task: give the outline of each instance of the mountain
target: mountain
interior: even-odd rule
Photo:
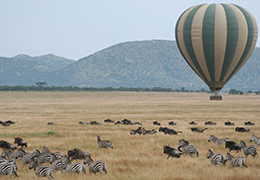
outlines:
[[[16,56],[12,58],[0,57],[0,85],[33,85],[37,82],[46,80],[45,79],[45,75],[46,76],[51,72],[62,68],[71,64],[75,61],[59,57],[51,54],[42,56],[34,57],[29,57],[31,56],[21,54]]]
[[[175,41],[159,40],[152,40],[150,41],[136,41],[117,44],[76,61],[69,60],[52,55],[33,57],[22,55],[11,58],[0,58],[1,69],[0,73],[0,77],[7,76],[2,70],[9,69],[9,77],[8,81],[2,78],[0,80],[0,85],[33,85],[37,82],[44,81],[50,86],[68,86],[91,87],[150,87],[161,87],[179,89],[183,87],[187,89],[198,90],[203,88],[208,90],[207,86],[192,70],[183,59],[178,49]],[[260,89],[260,63],[258,59],[260,56],[260,48],[255,48],[254,52],[244,66],[226,85],[223,89],[226,90],[232,89],[245,90],[250,90],[255,91]],[[12,63],[16,62],[15,66],[6,63],[2,68],[2,60],[7,59]],[[19,82],[17,80],[19,76]]]

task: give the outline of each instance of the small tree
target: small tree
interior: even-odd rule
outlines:
[[[39,87],[47,86],[47,83],[45,82],[36,82],[38,83],[34,83]]]

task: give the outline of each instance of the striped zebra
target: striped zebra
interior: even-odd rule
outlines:
[[[239,147],[243,148],[243,152],[244,152],[246,159],[249,154],[253,156],[254,158],[256,154],[257,156],[257,151],[256,147],[252,145],[248,146],[247,147],[244,141],[240,141]]]
[[[250,142],[255,141],[257,145],[256,147],[260,146],[260,138],[254,135],[252,135],[252,139],[251,137]]]
[[[208,142],[212,141],[215,143],[213,144],[219,145],[223,144],[227,141],[230,141],[230,139],[225,137],[226,138],[220,139],[219,139],[213,135],[212,134],[208,140]]]
[[[51,153],[51,152],[47,147],[43,146],[42,153],[43,154],[47,153]]]
[[[39,150],[38,151],[37,149],[32,152],[34,153],[28,153],[24,155],[22,159],[24,165],[25,164],[29,164],[34,158],[39,156],[41,154]]]
[[[32,160],[30,164],[29,169],[32,169],[33,168],[35,172],[35,175],[38,177],[47,177],[49,179],[53,179],[53,178],[52,174],[53,170],[50,166],[43,165],[45,166],[39,166],[35,160]]]
[[[62,160],[62,161],[65,165],[65,172],[69,172],[70,173],[74,172],[82,174],[86,174],[85,169],[85,165],[81,162],[71,163],[70,158],[69,160],[68,156],[64,156]]]
[[[52,168],[53,168],[55,174],[57,171],[61,171],[61,173],[63,173],[63,169],[67,168],[66,167],[66,165],[63,161],[62,163],[62,159],[58,159],[54,160],[51,164],[52,164]]]
[[[186,141],[188,140],[182,139],[178,141],[180,142],[179,143],[178,150],[181,151],[180,148],[182,148],[182,150],[183,154],[187,155],[188,153],[192,158],[192,155],[197,156],[198,158],[199,154],[196,147],[193,145],[188,143],[190,142]]]
[[[56,161],[56,157],[54,153],[44,153],[46,154],[42,154],[38,157],[37,158],[37,162],[39,165],[47,162],[50,163],[54,161],[55,159]]]
[[[4,149],[2,153],[2,157],[8,157],[8,159],[22,159],[23,157],[26,153],[26,152],[20,149],[16,152],[13,152],[8,149]]]
[[[13,159],[9,160],[5,160],[7,161],[5,163],[4,160],[0,160],[1,161],[0,166],[0,175],[9,175],[7,174],[18,177],[17,172],[16,174],[17,170],[17,165],[15,160]]]
[[[84,164],[88,164],[90,176],[92,173],[92,171],[95,175],[98,172],[100,172],[101,176],[102,174],[102,169],[106,174],[107,172],[107,170],[105,162],[101,161],[96,161],[94,162],[91,157],[92,156],[87,156],[84,162]]]
[[[212,149],[209,149],[207,156],[208,160],[210,158],[211,163],[212,165],[216,165],[218,164],[220,166],[224,165],[224,167],[227,160],[225,160],[224,155],[220,153],[214,154]]]
[[[245,164],[245,158],[241,156],[234,157],[229,153],[227,153],[226,160],[229,160],[230,162],[231,167],[236,167],[240,166],[241,167],[245,166],[247,169],[247,166]]]
[[[98,137],[97,135],[97,139],[99,150],[101,150],[101,148],[106,148],[111,147],[109,148],[113,149],[112,142],[108,140],[101,140],[99,135]]]

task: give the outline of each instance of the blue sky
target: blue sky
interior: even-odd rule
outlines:
[[[76,60],[87,56],[103,49],[122,42],[158,39],[167,40],[175,40],[174,33],[175,24],[182,12],[193,5],[205,3],[233,3],[244,7],[252,13],[256,20],[259,27],[260,21],[260,0],[254,0],[212,1],[188,0],[179,1],[171,0],[72,0],[0,0],[0,21],[1,25],[0,32],[0,56],[5,57],[12,57],[19,54],[26,54],[32,56],[38,56],[51,53],[59,56]],[[260,47],[259,39],[256,46]]]

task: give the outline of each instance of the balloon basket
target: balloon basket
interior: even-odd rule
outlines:
[[[214,94],[216,95],[211,95],[210,98],[210,100],[222,100],[222,96],[216,93]]]

